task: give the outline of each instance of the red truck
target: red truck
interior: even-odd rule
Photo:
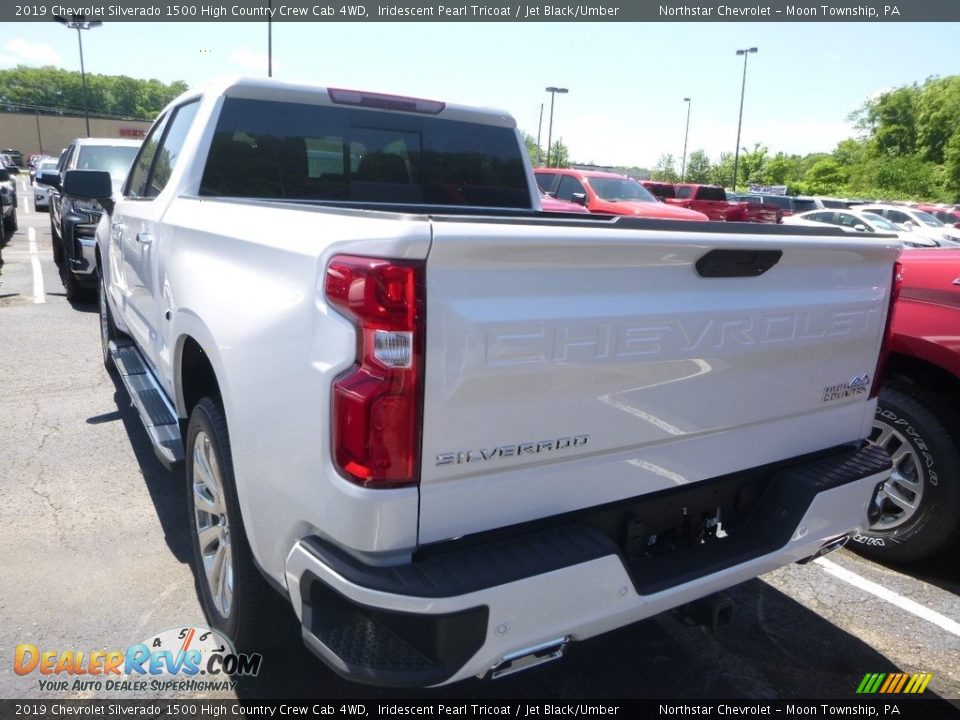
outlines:
[[[554,198],[583,205],[592,213],[635,216],[645,218],[693,221],[707,221],[708,217],[701,213],[687,208],[670,206],[660,202],[636,180],[618,173],[568,168],[542,168],[535,168],[535,177],[541,191]]]
[[[673,184],[651,181],[642,181],[645,187],[666,203],[698,211],[705,214],[712,220],[763,223],[782,223],[783,212],[778,208],[757,202],[741,201],[732,201],[727,198],[725,190],[721,186],[690,183]]]
[[[906,250],[900,256],[898,281],[891,319],[890,348],[871,439],[890,453],[894,464],[894,472],[878,494],[870,531],[855,536],[853,547],[863,554],[890,562],[916,562],[960,544],[960,395],[960,258],[955,250]]]

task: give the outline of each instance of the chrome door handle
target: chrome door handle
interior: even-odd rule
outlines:
[[[137,242],[143,245],[150,245],[153,240],[152,234],[146,231],[145,232],[141,232],[136,235]]]

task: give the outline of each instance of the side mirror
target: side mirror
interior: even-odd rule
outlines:
[[[60,189],[60,175],[58,171],[54,170],[45,170],[36,172],[35,181],[38,185],[45,185]]]
[[[861,223],[857,223],[859,224],[854,225],[854,230],[858,231],[859,232],[865,232],[867,231],[867,227],[863,224]]]
[[[586,206],[587,201],[585,193],[573,193],[571,196],[571,201],[576,204]]]
[[[63,194],[83,199],[103,200],[111,198],[113,194],[113,188],[110,174],[104,171],[86,170],[70,170],[65,173],[63,184]]]

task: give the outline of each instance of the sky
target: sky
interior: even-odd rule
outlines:
[[[687,105],[682,98],[691,97],[688,153],[703,148],[713,160],[735,148],[743,62],[736,49],[757,46],[748,63],[740,147],[763,143],[774,153],[830,152],[839,141],[856,134],[847,117],[868,99],[884,91],[935,76],[960,75],[960,55],[955,51],[960,23],[529,23],[405,22],[369,23],[279,22],[273,24],[273,76],[278,79],[406,95],[504,109],[515,117],[520,128],[547,143],[550,109],[548,86],[567,87],[570,93],[556,96],[552,137],[564,141],[574,162],[652,168],[662,154],[672,153],[679,163],[683,150]],[[83,33],[86,72],[200,84],[227,75],[267,75],[267,22],[174,23],[116,22]],[[54,23],[4,23],[0,37],[0,67],[53,65],[72,70],[80,69],[76,33]]]

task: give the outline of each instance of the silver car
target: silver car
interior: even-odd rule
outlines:
[[[905,247],[938,247],[947,243],[943,240],[937,241],[925,234],[901,227],[880,215],[859,209],[823,209],[810,211],[784,219],[785,224],[814,222],[838,226],[850,232],[871,232],[893,234],[897,235]]]
[[[48,209],[49,207],[51,186],[39,183],[35,179],[33,185],[33,193],[35,210]],[[56,170],[58,163],[57,159],[51,159],[42,161],[36,168],[38,172],[48,170]]]

